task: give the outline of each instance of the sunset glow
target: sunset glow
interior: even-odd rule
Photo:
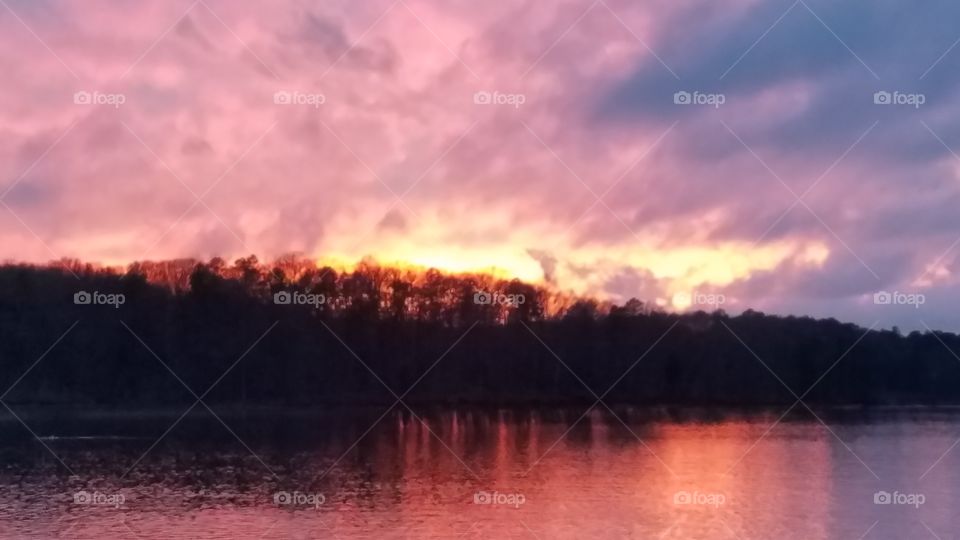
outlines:
[[[0,153],[6,185],[0,210],[0,257],[37,263],[67,257],[110,265],[184,257],[232,259],[253,253],[265,260],[288,253],[355,263],[365,257],[456,272],[490,272],[609,299],[642,298],[675,307],[672,297],[698,290],[737,299],[739,307],[867,320],[862,298],[879,290],[908,290],[929,295],[927,321],[952,321],[945,297],[960,287],[954,271],[957,184],[949,84],[960,56],[942,53],[956,37],[934,22],[922,41],[907,35],[882,41],[840,26],[845,7],[825,7],[821,22],[804,10],[791,11],[774,33],[763,32],[782,12],[756,1],[726,2],[722,10],[707,2],[565,2],[544,10],[521,2],[501,2],[478,11],[472,3],[428,0],[237,5],[232,2],[145,2],[134,6],[97,0],[87,3],[14,1],[0,16],[6,45],[0,59],[7,72],[0,128],[8,143]],[[873,104],[875,92],[902,101],[922,90],[923,104],[884,107]],[[797,42],[816,43],[819,49],[779,55]],[[881,324],[917,325],[892,312]],[[909,48],[922,69],[892,53]],[[702,36],[696,48],[685,36]]]
[[[860,0],[0,0],[0,538],[247,539],[785,539],[953,538],[960,518],[960,168],[960,1]]]

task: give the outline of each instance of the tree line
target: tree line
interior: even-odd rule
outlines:
[[[368,260],[347,271],[321,266],[303,257],[287,256],[266,264],[251,256],[235,260],[137,262],[120,271],[66,259],[42,266],[7,264],[0,267],[0,390],[3,402],[101,407],[180,407],[201,397],[208,403],[296,406],[394,403],[399,397],[408,403],[563,404],[605,402],[610,404],[754,406],[792,404],[800,397],[809,404],[960,404],[960,338],[953,333],[871,330],[832,319],[772,316],[749,310],[735,317],[719,311],[669,314],[635,298],[621,305],[601,302],[522,282],[487,276],[381,266]]]

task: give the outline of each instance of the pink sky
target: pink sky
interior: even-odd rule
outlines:
[[[436,1],[43,1],[5,0],[0,12],[1,97],[0,257],[40,263],[65,256],[120,265],[138,259],[256,255],[266,258],[290,252],[348,261],[367,255],[454,270],[499,269],[508,274],[619,300],[634,296],[682,310],[693,293],[723,295],[727,311],[756,310],[835,317],[884,326],[956,328],[958,204],[956,102],[960,51],[952,51],[954,7],[940,7],[945,13],[905,14],[893,2],[809,3],[674,1],[569,1],[560,3]],[[875,306],[876,291],[923,293],[924,306]],[[925,96],[923,105],[873,103],[876,91]],[[723,96],[720,106],[675,103],[676,92]],[[907,30],[889,31],[903,17],[914,17]]]

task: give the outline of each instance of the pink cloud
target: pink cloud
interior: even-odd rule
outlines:
[[[655,105],[665,118],[605,119],[597,111],[635,71],[653,71],[684,89],[689,42],[678,43],[669,24],[700,9],[706,29],[736,24],[759,3],[746,1],[718,11],[700,2],[567,2],[547,7],[519,0],[478,7],[474,2],[342,2],[309,8],[298,2],[101,2],[10,5],[39,39],[7,12],[0,19],[7,46],[0,49],[0,66],[7,74],[2,85],[0,169],[13,187],[4,199],[16,216],[0,207],[2,258],[39,261],[64,256],[115,262],[218,254],[230,257],[254,251],[265,257],[295,250],[320,255],[396,254],[396,246],[437,256],[448,246],[448,258],[482,256],[525,272],[549,259],[558,285],[619,297],[633,294],[668,297],[680,287],[705,286],[734,292],[748,304],[791,306],[791,286],[825,270],[806,256],[814,246],[829,252],[829,263],[859,267],[854,255],[881,262],[891,251],[863,228],[843,197],[892,205],[901,192],[876,191],[856,181],[877,169],[867,156],[852,151],[809,195],[817,217],[797,207],[757,244],[759,238],[795,200],[765,164],[799,194],[845,150],[809,157],[763,134],[809,113],[823,81],[798,77],[734,95],[722,110],[677,110],[667,91]],[[886,283],[905,283],[946,244],[913,245],[915,268],[892,267]],[[125,96],[120,107],[74,104],[78,91]],[[476,105],[478,91],[505,100],[503,104]],[[273,96],[283,90],[302,104],[276,104]],[[780,286],[762,284],[771,271],[779,272]],[[743,138],[749,152],[723,125]],[[743,260],[726,260],[736,250]]]

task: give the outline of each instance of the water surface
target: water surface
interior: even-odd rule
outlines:
[[[464,409],[409,412],[401,406],[389,411],[217,412],[222,422],[200,406],[171,427],[181,414],[123,414],[58,417],[42,411],[15,410],[29,429],[8,414],[0,423],[0,538],[293,538],[465,538],[637,538],[823,539],[846,538],[955,538],[960,497],[960,450],[950,450],[960,438],[960,413],[953,411],[905,410],[874,412],[835,411],[780,419],[780,412],[725,415],[618,409],[615,416],[604,410],[534,411]]]

